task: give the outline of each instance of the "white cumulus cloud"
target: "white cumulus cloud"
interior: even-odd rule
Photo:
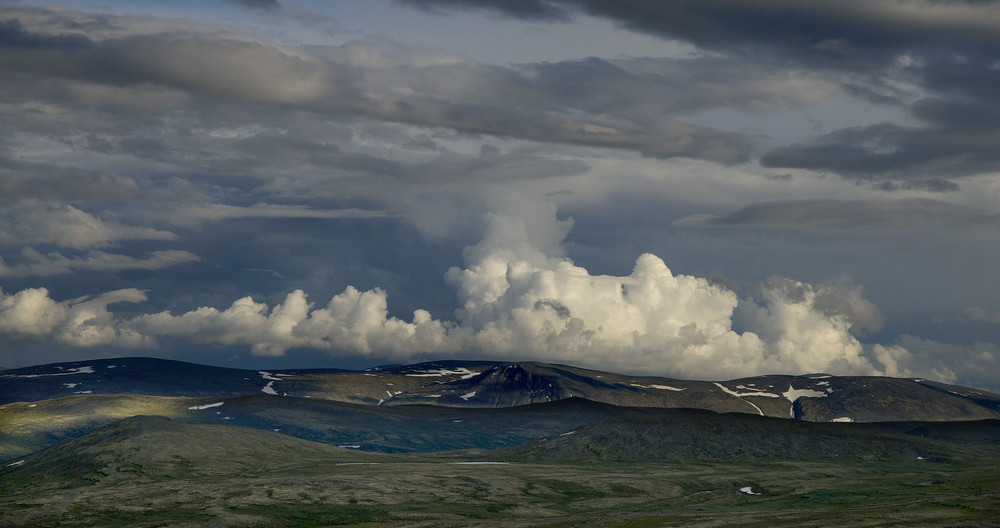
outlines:
[[[114,345],[128,347],[139,347],[152,345],[151,338],[124,327],[122,321],[106,308],[115,303],[138,303],[146,300],[145,292],[132,288],[111,291],[97,296],[61,301],[52,300],[46,288],[28,288],[9,296],[0,290],[0,332],[23,336],[49,336],[57,341],[76,346],[87,347],[102,345]]]
[[[648,253],[639,257],[631,273],[625,276],[595,275],[564,257],[553,257],[535,246],[542,239],[523,219],[496,215],[489,217],[490,228],[481,243],[467,250],[467,267],[449,269],[445,280],[455,288],[460,305],[454,321],[436,320],[425,310],[417,310],[409,321],[389,315],[387,294],[378,288],[362,292],[350,286],[321,307],[309,301],[305,291],[295,290],[273,308],[246,296],[225,309],[204,307],[178,315],[165,312],[136,317],[124,326],[143,335],[180,337],[194,342],[227,345],[248,345],[257,355],[280,355],[296,347],[327,349],[336,354],[391,358],[395,360],[468,354],[507,359],[539,358],[604,368],[694,377],[728,377],[766,373],[830,372],[840,374],[881,374],[897,367],[869,359],[870,354],[851,332],[855,325],[875,326],[874,307],[860,296],[860,288],[848,284],[839,290],[832,285],[817,287],[785,279],[773,279],[761,286],[761,300],[740,300],[734,291],[699,277],[672,273],[662,259]],[[737,316],[746,330],[740,332],[732,328]],[[550,233],[565,233],[567,225],[555,228],[549,225]]]
[[[486,215],[487,230],[480,243],[466,249],[466,266],[448,269],[444,279],[455,289],[459,305],[453,320],[436,319],[426,310],[416,310],[409,320],[390,315],[387,292],[377,288],[363,291],[350,286],[324,304],[312,302],[303,290],[294,290],[274,307],[245,296],[223,309],[207,306],[179,314],[160,312],[122,319],[107,309],[113,303],[145,301],[145,292],[127,288],[88,298],[55,301],[44,288],[28,289],[0,298],[0,333],[42,338],[83,347],[102,345],[133,347],[151,346],[161,337],[212,345],[247,345],[256,356],[279,356],[296,347],[327,350],[334,355],[351,355],[398,361],[428,358],[472,356],[512,360],[539,359],[613,370],[698,378],[721,379],[769,373],[827,372],[842,375],[920,375],[944,381],[955,381],[958,365],[935,360],[938,349],[948,348],[952,356],[970,358],[966,349],[909,337],[895,344],[864,346],[856,337],[860,329],[880,328],[884,318],[848,277],[839,277],[816,286],[780,277],[768,278],[753,297],[740,298],[733,290],[700,277],[673,273],[660,257],[643,253],[627,276],[595,275],[562,255],[562,241],[572,222],[556,220],[554,207],[541,207],[531,215]],[[1000,354],[983,348],[973,358],[981,365],[994,365]]]

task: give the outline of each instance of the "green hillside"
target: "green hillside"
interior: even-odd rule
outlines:
[[[139,416],[119,421],[0,467],[0,525],[16,527],[100,526],[104,527],[221,526],[244,527],[403,526],[614,526],[775,527],[816,526],[987,526],[1000,515],[1000,481],[995,456],[979,448],[841,424],[823,425],[742,415],[684,411],[651,411],[606,420],[516,450],[400,455],[361,452],[297,439],[269,431],[218,425],[190,425],[163,417]],[[913,452],[937,453],[933,458],[916,459]],[[864,456],[866,439],[873,456]],[[725,451],[739,446],[750,451]],[[809,451],[822,444],[823,453]]]

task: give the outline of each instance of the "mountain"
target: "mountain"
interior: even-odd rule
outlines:
[[[163,396],[224,398],[257,394],[267,394],[381,406],[420,404],[453,407],[506,407],[578,397],[619,406],[704,409],[720,412],[737,412],[820,422],[839,421],[863,422],[920,420],[943,421],[1000,418],[1000,395],[979,390],[943,384],[922,379],[840,376],[816,374],[797,376],[762,376],[717,382],[626,375],[537,362],[505,363],[474,361],[446,361],[411,365],[378,367],[362,371],[328,369],[261,371],[222,368],[153,358],[120,358],[44,365],[0,372],[0,404],[35,402],[67,396],[90,394],[136,394]]]
[[[0,404],[18,401],[37,401],[78,394],[116,394],[125,393],[164,396],[214,397],[235,396],[259,393],[266,384],[265,375],[258,371],[209,366],[154,358],[128,357],[77,362],[50,364],[8,370],[0,374]],[[332,374],[342,371],[329,370],[324,372]]]

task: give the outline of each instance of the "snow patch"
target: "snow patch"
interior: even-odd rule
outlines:
[[[577,431],[573,430],[575,431],[571,431],[564,433],[563,433],[559,436],[568,436],[576,433]]]
[[[740,393],[731,390],[719,383],[715,382],[714,384],[726,393],[742,399],[746,403],[753,407],[761,416],[765,416],[762,410],[755,404],[742,398],[745,396],[754,396],[777,397],[779,396],[770,393],[758,392]]]
[[[117,365],[109,365],[105,367],[108,369],[112,369],[117,367]]]
[[[854,422],[854,419],[850,417],[839,417],[831,420],[831,422],[835,422],[846,423]]]
[[[11,467],[18,466],[25,463],[25,460],[20,460],[15,462],[7,464],[6,465],[5,467]]]
[[[792,403],[789,410],[789,417],[795,419],[794,403],[797,399],[806,397],[819,398],[828,396],[827,392],[818,391],[811,389],[794,389],[790,383],[788,391],[781,394]]]
[[[24,375],[14,374],[0,375],[3,378],[36,378],[41,377],[62,376],[80,374],[90,374],[96,372],[92,366],[81,366],[83,367],[73,368],[63,372],[43,374],[22,374]],[[62,370],[62,367],[56,367],[57,369]]]
[[[336,447],[351,449],[358,449],[362,448],[360,444],[346,444],[344,445],[339,445]]]
[[[63,383],[64,386],[68,388],[72,389],[81,384],[79,383]]]
[[[677,388],[665,385],[652,384],[650,385],[643,385],[635,383],[630,383],[630,386],[647,389],[651,388],[653,389],[675,391],[681,391],[686,390],[683,388]]]
[[[481,374],[481,372],[472,371],[464,367],[460,367],[454,370],[444,369],[437,369],[415,370],[405,374],[405,376],[412,377],[438,377],[455,375],[459,375],[461,379],[469,379],[477,375]]]
[[[468,393],[461,396],[460,396],[462,400],[468,401],[468,400],[476,395],[476,391],[473,391]]]
[[[266,386],[261,389],[262,392],[267,394],[274,395],[278,395],[277,391],[273,388],[273,385],[274,381],[270,381]]]
[[[762,493],[757,492],[753,492],[752,487],[748,486],[747,487],[743,487],[739,489],[740,492],[749,495],[759,495]]]
[[[435,394],[437,395],[425,395],[421,397],[430,398],[439,398],[443,395],[439,394]]]
[[[770,397],[775,398],[779,397],[778,395],[766,392],[740,392],[734,391],[728,388],[717,382],[714,382],[714,386],[715,385],[726,393],[736,397],[758,396],[765,397]]]
[[[218,402],[214,403],[188,407],[189,410],[203,410],[217,407],[222,406],[225,402]]]
[[[282,381],[282,379],[275,376],[279,376],[282,374],[273,374],[269,372],[265,371],[257,371],[262,377],[265,380],[278,381]]]
[[[33,403],[28,406],[30,408],[36,407],[38,405]]]
[[[92,391],[88,390],[84,391],[74,391],[74,394],[92,394]]]
[[[789,384],[789,390],[781,394],[788,400],[793,403],[799,398],[805,397],[816,398],[826,397],[828,395],[826,392],[818,391],[811,389],[795,389]]]

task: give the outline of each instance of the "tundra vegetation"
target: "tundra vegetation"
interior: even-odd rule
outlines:
[[[633,526],[987,526],[1000,516],[1000,420],[977,418],[995,408],[996,394],[890,378],[766,377],[717,383],[645,379],[546,365],[412,368],[363,373],[279,373],[213,372],[215,389],[183,398],[169,382],[135,373],[126,392],[103,372],[126,370],[99,366],[63,376],[40,375],[79,367],[7,371],[0,382],[35,396],[0,406],[0,526],[61,526]],[[917,386],[934,396],[920,412],[957,413],[953,420],[833,421],[813,418],[860,410],[867,398],[872,412],[905,414],[914,402],[903,394]],[[375,386],[413,395],[408,404],[350,401],[348,392],[373,393]],[[704,403],[702,409],[637,404],[679,395]],[[67,383],[89,383],[91,393],[64,395]],[[560,396],[553,402],[518,404],[539,394]],[[175,365],[159,375],[174,376],[180,367],[193,376],[197,366]],[[278,391],[313,391],[309,394],[282,396],[260,391],[264,386]],[[427,394],[455,394],[454,407],[442,398],[420,397]],[[570,390],[616,404],[567,395]],[[745,402],[759,402],[759,414]]]

